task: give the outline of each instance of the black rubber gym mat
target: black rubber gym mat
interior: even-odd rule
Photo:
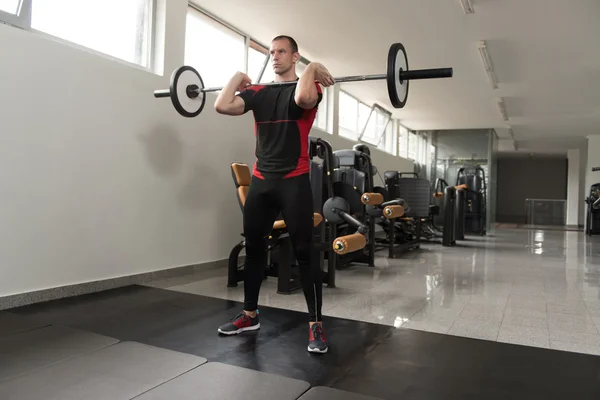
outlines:
[[[363,358],[364,351],[374,346],[392,331],[393,327],[343,319],[325,317],[325,332],[333,339],[328,353],[324,355],[308,353],[308,314],[299,312],[261,306],[260,314],[261,330],[234,336],[220,336],[217,331],[218,326],[226,322],[244,307],[237,302],[162,289],[138,286],[118,289],[101,293],[28,306],[14,311],[124,340],[130,340],[205,357],[211,362],[220,362],[306,381],[313,385],[328,386],[339,378],[349,366]],[[303,296],[301,291],[294,296]]]
[[[261,330],[232,337],[219,337],[216,328],[242,308],[242,303],[160,289],[136,286],[14,309],[14,313],[62,323],[122,340],[135,340],[165,348],[204,356],[212,362],[216,361],[306,381],[313,386],[326,386],[387,400],[446,399],[522,399],[575,398],[579,400],[600,399],[600,357],[467,338],[378,325],[336,318],[326,318],[326,328],[331,341],[329,353],[322,355],[309,354],[306,350],[308,335],[305,313],[265,307],[261,308]]]
[[[399,328],[388,338],[366,355],[361,363],[356,363],[346,376],[335,383],[332,387],[387,399],[415,400],[420,399],[482,399],[491,400],[522,399],[526,400],[571,398],[581,400],[600,399],[600,357],[588,355],[439,334]]]
[[[49,325],[49,323],[42,322],[33,318],[28,318],[9,312],[0,312],[0,338],[35,329]]]

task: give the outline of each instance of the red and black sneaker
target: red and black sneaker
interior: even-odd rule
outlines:
[[[328,350],[328,346],[324,331],[322,325],[319,323],[314,323],[309,329],[309,340],[308,351],[315,353],[326,353]]]
[[[260,328],[259,318],[257,313],[256,317],[251,317],[244,312],[240,312],[226,324],[223,325],[218,328],[219,333],[227,335],[231,335],[238,334],[242,332],[252,330],[256,330]]]

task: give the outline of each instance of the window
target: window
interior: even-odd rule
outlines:
[[[370,116],[372,108],[361,102],[351,95],[344,91],[340,90],[339,95],[339,135],[352,140],[358,140]]]
[[[237,71],[246,71],[245,64],[245,54],[246,50],[245,37],[220,23],[192,7],[188,7],[185,43],[185,64],[196,68],[200,74],[206,87],[224,86]]]
[[[302,74],[305,70],[307,68],[308,64],[302,61],[299,61],[296,65],[296,72],[299,78]]]
[[[29,29],[31,16],[31,0],[0,0],[0,22],[4,22],[24,29]]]
[[[274,73],[272,65],[269,58],[269,60],[266,66],[263,74],[260,80],[260,82],[264,83],[266,82],[270,82],[274,81],[275,77],[275,73]]]
[[[362,134],[359,138],[361,140],[369,143],[373,145],[379,146],[385,134],[384,130],[387,128],[388,122],[391,118],[391,114],[381,107],[375,104],[373,107],[369,109],[369,114],[365,125],[361,124],[364,128],[360,130]],[[359,119],[360,117],[360,108],[359,110]]]
[[[315,120],[313,126],[323,131],[328,132],[328,126],[327,126],[329,111],[329,88],[322,88],[322,99],[319,105]]]
[[[384,134],[378,146],[382,150],[396,156],[398,155],[397,148],[397,130],[395,126],[396,124],[394,120],[390,120],[387,126]]]
[[[358,102],[356,99],[345,92],[340,90],[339,95],[339,135],[355,141],[358,137],[357,125],[358,123]]]
[[[412,160],[417,160],[418,148],[417,135],[413,132],[409,132],[408,139],[408,158]]]
[[[357,139],[361,135],[366,126],[370,116],[372,109],[368,106],[360,101],[356,100],[358,104],[358,118],[357,125],[354,129],[357,133]]]
[[[403,126],[399,124],[398,148],[399,154],[400,157],[408,159],[409,158],[408,151],[408,141],[409,137],[408,133],[409,133],[408,129]]]
[[[248,67],[247,71],[248,76],[252,79],[252,82],[259,82],[260,75],[266,63],[266,68],[269,68],[268,59],[269,61],[268,49],[260,45],[253,41],[250,41],[248,51]]]
[[[88,12],[81,4],[81,0],[0,0],[0,20],[27,30],[31,30],[44,33],[128,62],[140,65],[146,68],[150,68],[152,59],[152,40],[154,21],[155,0],[104,0],[101,7],[95,7],[93,12]]]
[[[19,10],[21,1],[19,0],[0,0],[0,11],[2,11],[15,15],[17,15]]]
[[[416,137],[417,147],[417,152],[415,160],[417,162],[420,164],[425,165],[427,164],[427,152],[428,148],[427,139],[421,134],[416,134],[415,137]]]

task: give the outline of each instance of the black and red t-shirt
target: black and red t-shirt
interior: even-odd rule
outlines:
[[[322,99],[322,90],[317,82],[318,101],[314,108],[306,110],[297,105],[294,98],[297,85],[259,85],[251,86],[238,94],[245,102],[244,112],[253,111],[255,121],[254,132],[256,139],[255,155],[257,159],[253,168],[253,175],[262,179],[283,179],[301,175],[309,172],[308,137],[316,115],[318,106]]]

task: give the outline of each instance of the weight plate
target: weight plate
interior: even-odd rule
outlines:
[[[201,91],[199,92],[197,97],[189,97],[187,90],[188,86],[195,85],[200,89],[205,88],[202,79],[197,71],[192,66],[182,66],[173,72],[171,80],[171,87],[170,89],[172,102],[176,110],[184,117],[196,117],[201,113],[206,101],[206,93]]]
[[[337,213],[332,210],[335,209],[348,213],[350,212],[348,204],[344,198],[335,196],[328,199],[325,203],[323,207],[323,214],[326,219],[330,222],[336,224],[340,224],[344,222],[344,219],[340,217]]]
[[[386,80],[387,82],[388,92],[391,103],[395,108],[403,108],[406,103],[408,94],[409,84],[408,80],[400,81],[400,71],[408,71],[408,62],[406,52],[404,46],[400,43],[395,43],[391,45],[388,53],[387,72]]]

